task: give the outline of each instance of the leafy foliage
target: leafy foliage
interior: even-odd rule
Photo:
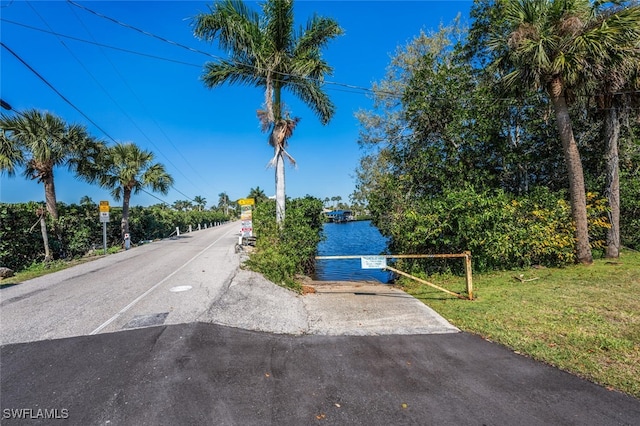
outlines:
[[[507,94],[494,82],[500,76],[485,66],[493,60],[486,44],[488,31],[506,29],[498,2],[478,0],[474,9],[476,21],[467,39],[457,21],[430,34],[421,34],[397,52],[391,60],[385,80],[373,85],[375,110],[358,112],[362,129],[359,142],[364,151],[357,174],[357,190],[352,198],[366,201],[374,224],[390,239],[391,251],[399,253],[455,253],[471,249],[476,270],[517,268],[535,264],[564,265],[576,261],[576,229],[569,202],[567,170],[550,98],[547,93],[520,88],[516,94]],[[602,137],[603,119],[587,114],[590,97],[574,97],[569,111],[585,172],[585,200],[590,249],[602,250],[608,225],[608,201],[595,194],[605,194],[605,144]],[[631,123],[621,130],[625,141],[620,150],[621,168],[622,239],[628,246],[637,247],[638,241],[638,140],[632,130],[638,125]]]
[[[35,211],[43,206],[37,203],[31,202],[18,204],[0,204],[0,217],[2,224],[0,228],[0,265],[19,271],[44,259],[44,248]],[[57,207],[60,215],[58,220],[47,217],[47,229],[56,229],[56,234],[49,234],[49,245],[55,259],[70,259],[89,254],[103,247],[102,225],[98,219],[98,207],[90,203],[82,205],[58,203]],[[183,233],[191,226],[195,230],[199,224],[203,226],[228,220],[228,216],[220,212],[212,211],[196,211],[182,212],[169,209],[160,205],[146,207],[133,207],[130,211],[131,218],[130,225],[131,240],[135,244],[168,237],[179,227]],[[110,217],[111,221],[107,224],[107,247],[120,247],[122,243],[119,224],[122,216],[122,208],[111,208]]]
[[[321,241],[323,221],[322,208],[322,200],[308,196],[297,199],[288,200],[287,214],[283,227],[277,226],[274,201],[270,200],[258,204],[253,214],[253,224],[257,239],[256,250],[247,262],[247,266],[263,274],[274,283],[299,291],[300,287],[295,280],[296,274],[312,274],[315,263],[314,257],[317,251],[317,245]]]
[[[572,225],[569,205],[563,193],[554,193],[541,188],[525,196],[513,196],[501,191],[490,191],[478,192],[471,188],[449,191],[441,196],[425,199],[410,205],[404,210],[393,213],[389,220],[390,226],[381,226],[385,234],[392,237],[391,251],[401,253],[418,253],[423,254],[472,252],[474,270],[481,271],[528,267],[536,264],[548,266],[564,265],[575,261],[574,236],[575,230]],[[593,246],[601,249],[607,227],[605,201],[594,194],[589,194],[589,209],[592,234],[598,237],[591,242]]]

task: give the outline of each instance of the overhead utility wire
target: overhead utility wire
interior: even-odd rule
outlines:
[[[108,92],[83,64],[76,57],[76,59],[92,77],[98,86],[102,88],[103,91],[129,120],[134,126],[145,138],[148,142],[152,144],[155,148],[166,160],[170,164],[195,188],[197,185],[182,172],[181,168],[177,167],[171,160],[153,141],[136,122]],[[137,100],[140,105],[144,108],[144,105],[123,76],[106,54],[101,50],[102,53],[125,85]],[[202,179],[203,178],[199,174],[177,148],[148,111],[144,110],[152,119],[161,132],[190,168]],[[75,15],[90,36],[92,35],[77,15]],[[62,44],[69,50],[71,54],[75,57],[68,46],[61,40]],[[76,14],[72,9],[72,13]]]
[[[4,43],[0,41],[0,46],[6,49],[33,73],[49,87],[62,99],[98,129],[112,141],[112,142],[117,143],[117,141],[107,132],[103,129],[81,110],[76,106],[60,92],[40,74],[17,54]],[[172,188],[187,198],[190,198],[174,187]]]
[[[0,21],[12,24],[36,31],[50,34],[80,42],[136,55],[198,68],[203,67],[201,65],[145,53],[110,45],[105,44],[68,35],[35,27],[10,20],[0,17]],[[380,94],[399,97],[400,93],[388,90],[374,89],[337,82],[325,81],[326,84],[331,85],[341,86],[347,89],[331,88],[330,89],[347,93],[359,94],[363,91],[375,94]],[[610,93],[613,95],[620,95],[640,93],[640,90],[629,90]],[[518,100],[515,98],[500,98],[496,100],[508,101],[509,100]],[[208,54],[207,55],[216,59],[223,59],[214,55]],[[436,99],[441,100],[445,98],[439,97],[434,97],[430,96],[431,99]],[[627,108],[634,110],[639,108]]]
[[[110,17],[101,13],[95,11],[77,3],[71,0],[67,0],[68,3],[84,10],[99,17],[110,21],[124,27],[169,44],[185,49],[189,51],[207,56],[217,60],[225,60],[222,57],[185,45],[157,35]],[[323,81],[324,84],[336,85],[352,89],[361,90],[365,92],[372,92],[372,89],[364,87],[329,81]],[[295,77],[295,75],[276,71],[273,73],[279,75],[286,77]],[[252,66],[253,69],[260,70],[260,67]],[[309,80],[317,80],[310,78],[306,78]]]
[[[68,104],[84,117],[110,139],[111,141],[116,142],[114,138],[112,137],[81,110],[77,107],[68,99],[61,93],[48,81],[16,53],[11,49],[3,42],[0,41],[0,45],[6,49],[17,59],[24,65],[42,81],[49,87]]]
[[[52,31],[45,30],[40,28],[34,27],[9,20],[0,17],[0,21],[6,22],[37,31],[47,33],[61,37],[66,38],[107,48],[118,50],[137,55],[149,57],[154,59],[163,60],[176,63],[200,68],[202,66],[198,64],[192,64],[185,62],[143,53],[121,48],[87,40],[71,36],[66,35]],[[112,141],[116,141],[110,136],[95,123],[83,114],[86,118],[112,140]],[[192,201],[192,199],[174,187],[175,190]],[[60,93],[53,89],[60,96],[64,98]],[[82,113],[81,111],[74,107],[77,110]]]
[[[194,67],[201,68],[202,64],[196,64],[159,56],[131,50],[94,41],[84,39],[36,27],[4,18],[0,18],[0,21],[22,27],[32,30],[45,33],[72,40],[84,43],[95,45],[100,47],[107,48],[154,59],[171,62],[183,65]]]
[[[65,48],[87,73],[109,98],[131,122],[146,139],[155,147],[158,152],[194,186],[195,186],[183,172],[169,159],[149,137],[126,112],[121,106],[108,92],[104,87],[92,73],[64,42],[63,40],[59,40]],[[30,1],[26,2],[33,11],[44,23],[47,27],[51,28],[47,22],[33,6]],[[172,187],[178,192],[190,199],[190,198],[176,188]]]
[[[227,60],[221,57],[165,38],[141,29],[90,9],[71,0],[67,0],[68,3],[84,10],[97,16],[110,21],[124,27],[169,44],[185,49],[189,51],[207,56],[217,60]],[[390,91],[359,86],[345,83],[323,80],[322,83],[326,85],[332,85],[373,94],[384,94],[392,96],[399,96],[399,93]],[[297,77],[292,74],[275,71],[274,74],[286,77]],[[633,93],[640,93],[640,90],[626,92],[619,92],[611,93],[614,95]],[[253,69],[260,70],[260,67],[252,66]],[[514,98],[504,98],[500,100],[510,100]],[[318,81],[317,79],[309,78],[305,79]],[[451,99],[449,98],[433,98],[436,99]]]
[[[145,105],[115,64],[109,57],[104,50],[100,48],[100,51],[105,58],[110,64],[114,70],[146,113],[152,120],[155,125],[160,131],[165,138],[177,153],[197,176],[200,180],[204,181],[205,180],[184,155],[182,150],[178,149],[171,138],[166,133],[154,117],[148,110]],[[68,5],[69,9],[84,28],[88,35],[95,41],[95,38],[89,28],[85,24],[74,8]],[[183,176],[187,179],[192,186],[202,192],[202,188],[199,187],[179,169],[178,169]]]

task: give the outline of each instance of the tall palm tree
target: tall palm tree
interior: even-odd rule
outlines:
[[[80,175],[84,169],[85,160],[100,151],[103,144],[90,136],[84,126],[65,123],[61,118],[50,113],[31,109],[12,116],[1,114],[0,119],[0,163],[2,170],[12,175],[18,167],[24,166],[24,176],[32,180],[36,180],[44,185],[46,205],[47,210],[53,219],[58,219],[54,178],[54,169],[59,166],[66,166]]]
[[[218,208],[224,209],[225,214],[228,215],[228,210],[230,202],[230,198],[226,192],[221,192],[223,193],[218,194],[219,198],[218,204]]]
[[[215,3],[208,13],[198,14],[194,21],[194,33],[196,37],[208,41],[218,40],[221,49],[230,52],[229,58],[206,64],[203,79],[205,86],[213,88],[226,83],[236,83],[264,88],[264,109],[257,112],[264,130],[270,132],[269,142],[274,148],[274,157],[269,164],[275,165],[276,197],[276,216],[278,223],[283,223],[285,212],[284,157],[294,161],[285,148],[300,118],[291,118],[284,108],[281,91],[286,88],[313,110],[323,124],[327,124],[336,109],[322,88],[324,77],[331,74],[332,68],[322,59],[321,50],[332,39],[344,32],[333,19],[314,16],[308,20],[306,27],[296,31],[294,25],[293,0],[268,0],[262,4],[262,16],[250,9],[243,1],[222,0]]]
[[[579,262],[589,265],[593,260],[589,240],[584,177],[580,154],[573,132],[568,103],[574,93],[603,75],[602,57],[630,52],[637,48],[638,36],[635,31],[628,31],[629,25],[636,26],[639,18],[636,8],[604,9],[604,1],[576,0],[514,0],[499,2],[498,7],[503,7],[508,30],[506,34],[497,34],[490,38],[489,45],[498,56],[493,65],[501,72],[507,73],[501,79],[508,88],[523,87],[546,91],[555,110],[556,122],[567,167],[572,214],[576,229],[576,255]]]
[[[249,194],[248,193],[248,198],[252,198],[254,199],[256,204],[263,201],[267,200],[268,198],[263,190],[258,186],[255,188],[251,188]]]
[[[133,143],[128,143],[118,143],[106,149],[104,156],[100,162],[102,169],[96,178],[101,186],[111,190],[111,195],[116,201],[123,200],[121,231],[122,237],[129,232],[129,208],[131,195],[136,194],[145,188],[166,195],[173,184],[174,180],[167,172],[161,163],[154,163],[154,153],[144,150]]]
[[[205,208],[206,204],[206,200],[204,197],[200,196],[195,196],[193,200],[198,208],[199,211],[201,211]]]
[[[628,120],[630,109],[640,104],[640,47],[634,56],[627,55],[604,58],[607,72],[597,82],[594,88],[596,94],[595,98],[599,114],[603,119],[603,140],[605,148],[606,172],[604,193],[607,198],[609,206],[608,216],[611,227],[607,230],[605,257],[618,259],[621,245],[620,236],[620,190],[619,167],[619,141],[621,130],[621,123]],[[628,29],[636,32],[640,40],[640,15],[635,24],[635,30],[632,26]]]

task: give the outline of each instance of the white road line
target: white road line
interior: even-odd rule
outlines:
[[[93,335],[97,334],[123,314],[145,297],[155,289],[173,276],[217,243],[223,238],[237,230],[233,228],[227,232],[197,254],[177,269],[143,293],[122,309],[116,314],[97,328],[88,335]]]

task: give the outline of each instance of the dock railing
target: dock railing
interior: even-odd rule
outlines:
[[[386,261],[380,265],[380,269],[385,269],[417,281],[421,283],[432,287],[461,299],[473,300],[473,283],[472,276],[471,251],[466,251],[458,254],[406,254],[373,256],[369,255],[347,255],[325,256],[316,256],[315,260],[362,259],[403,259],[417,259],[440,258],[462,258],[464,262],[467,296],[456,293],[437,285],[399,270],[390,266],[386,265]]]

